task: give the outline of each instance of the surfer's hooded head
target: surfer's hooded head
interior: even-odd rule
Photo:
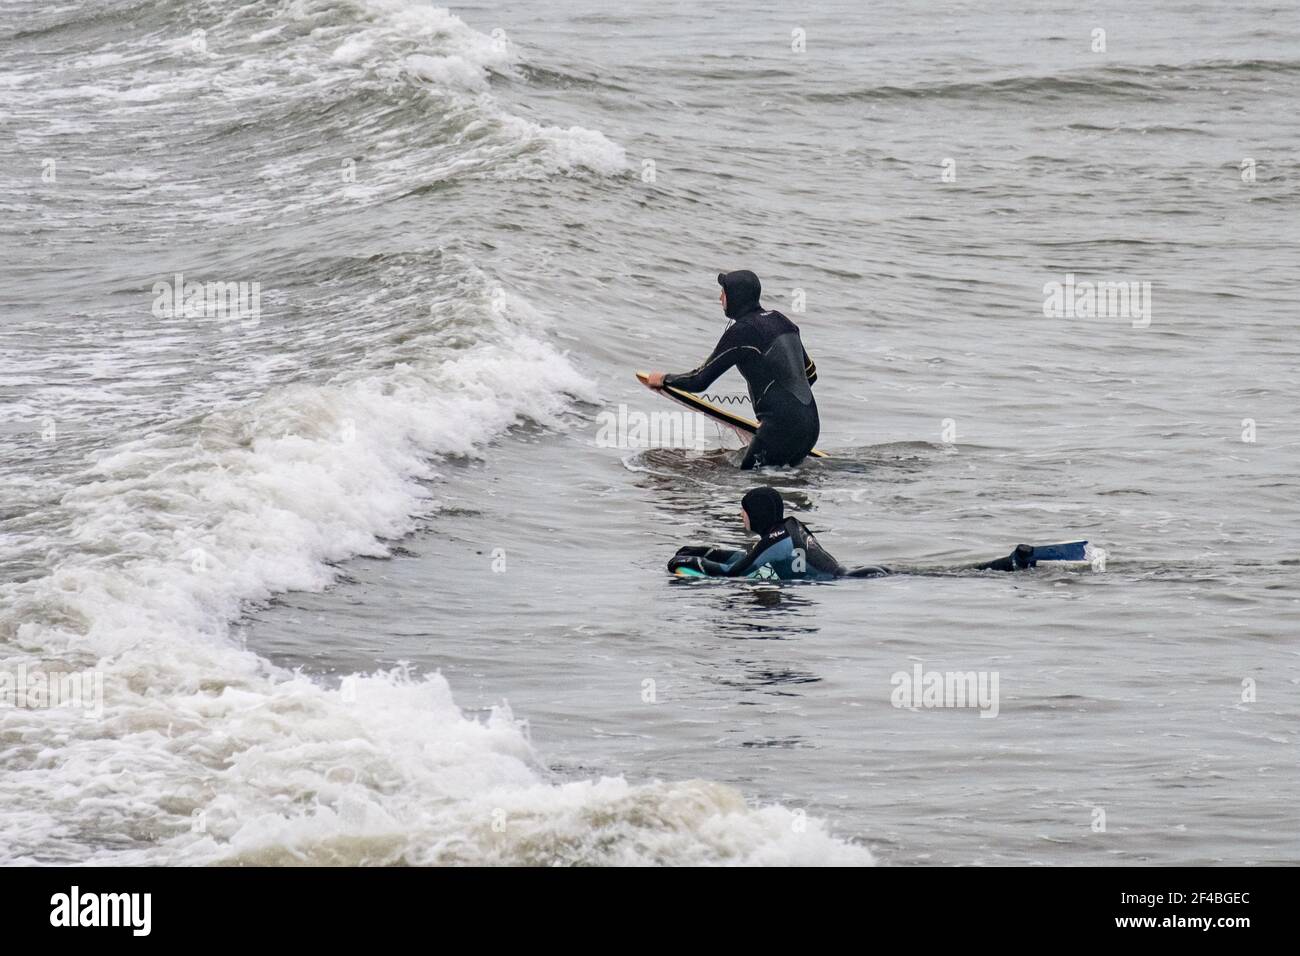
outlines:
[[[772,487],[760,487],[751,490],[745,494],[742,500],[742,508],[748,518],[750,530],[759,535],[763,535],[784,522],[784,505],[780,494]]]
[[[740,318],[759,308],[759,299],[761,291],[760,279],[750,270],[739,270],[731,272],[718,274],[717,281],[726,294],[726,304],[724,310],[727,317],[734,319]]]

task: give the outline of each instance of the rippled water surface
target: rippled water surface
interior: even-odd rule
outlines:
[[[1287,4],[918,4],[718,4],[477,3],[444,10],[406,0],[100,0],[86,4],[7,3],[0,44],[0,666],[5,674],[90,669],[103,678],[102,714],[45,708],[0,708],[0,852],[6,862],[1190,864],[1299,862],[1300,623],[1296,308],[1300,269],[1300,22]],[[754,477],[735,470],[737,438],[706,427],[704,449],[613,447],[598,438],[604,416],[673,410],[635,383],[633,368],[691,368],[722,331],[714,274],[736,267],[760,273],[767,303],[792,315],[818,365],[824,461]],[[759,480],[773,484],[842,562],[935,566],[1003,555],[1016,543],[1088,539],[1104,560],[1016,574],[914,575],[816,585],[673,581],[663,563],[688,540],[743,544],[737,501]],[[998,713],[892,705],[893,675],[921,670],[997,675]],[[1045,317],[1045,284],[1068,280],[1150,283],[1147,315]],[[259,282],[256,315],[197,318],[158,307],[178,282]],[[711,391],[740,395],[734,372]]]

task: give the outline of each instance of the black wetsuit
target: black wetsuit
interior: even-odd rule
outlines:
[[[747,551],[699,547],[684,547],[668,562],[668,569],[674,573],[680,568],[688,568],[706,576],[825,580],[848,575],[861,576],[846,569],[819,544],[811,532],[797,519],[790,517],[768,530]],[[871,569],[884,573],[884,569]]]
[[[727,295],[726,315],[735,320],[725,331],[707,361],[691,372],[665,376],[664,384],[698,394],[734,365],[745,378],[759,426],[740,467],[744,468],[798,464],[811,452],[819,435],[820,422],[811,386],[816,380],[816,368],[802,344],[798,327],[780,312],[762,309],[759,303],[760,285],[754,274],[743,270],[718,277]]]
[[[868,566],[850,569],[843,566],[821,546],[812,533],[797,519],[790,517],[761,535],[758,541],[746,551],[692,546],[681,548],[668,563],[668,571],[675,573],[682,568],[709,577],[748,577],[766,579],[823,581],[843,577],[867,578],[895,574],[901,571],[881,566]],[[1019,545],[1009,556],[947,570],[972,570],[1020,571],[1035,567],[1031,546]],[[917,573],[917,570],[902,569],[902,573]]]

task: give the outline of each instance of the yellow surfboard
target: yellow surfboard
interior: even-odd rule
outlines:
[[[665,386],[655,390],[661,392],[670,399],[690,409],[731,428],[744,438],[751,437],[757,432],[758,423],[753,420],[716,406],[700,396],[671,386]],[[636,375],[641,384],[648,384],[648,372],[637,370]],[[815,458],[829,458],[825,452],[815,448],[809,454]]]

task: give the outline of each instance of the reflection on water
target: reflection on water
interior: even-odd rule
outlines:
[[[808,742],[802,737],[767,738],[744,741],[740,745],[745,748],[770,748],[791,749],[799,747],[816,746]]]
[[[922,471],[946,457],[980,451],[971,447],[921,441],[906,441],[837,449],[826,459],[808,458],[797,467],[775,467],[744,471],[738,468],[742,452],[732,449],[695,450],[663,447],[631,452],[622,459],[628,470],[643,476],[655,485],[668,489],[685,481],[715,486],[770,484],[776,487],[818,487],[828,481],[833,482],[849,474],[880,474],[881,480],[900,480]]]
[[[733,662],[743,669],[743,677],[738,677],[733,674],[711,676],[710,681],[721,686],[734,688],[743,691],[754,691],[781,696],[800,696],[797,692],[788,688],[794,685],[818,683],[822,681],[821,677],[809,671],[796,669],[769,661],[748,661],[741,659]]]
[[[766,584],[759,585],[748,584],[737,588],[719,589],[722,596],[718,604],[719,613],[712,623],[718,636],[745,639],[773,639],[784,640],[800,635],[815,634],[819,629],[813,617],[818,605],[798,592],[817,585],[796,583]]]

